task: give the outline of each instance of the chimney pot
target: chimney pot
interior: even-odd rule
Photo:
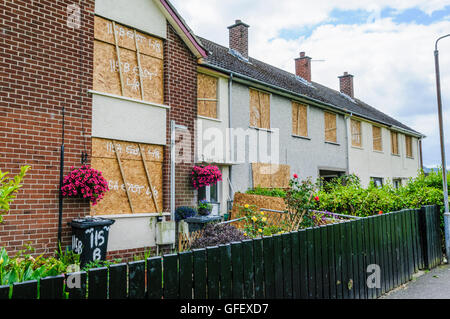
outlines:
[[[300,57],[295,59],[295,67],[296,75],[300,77],[301,77],[309,82],[311,82],[311,58],[307,56],[306,55],[304,51],[300,52]]]
[[[236,23],[228,27],[229,31],[229,48],[234,50],[240,53],[243,57],[247,59],[249,58],[248,51],[248,31],[249,25],[246,24],[239,19],[234,21]]]
[[[340,82],[340,92],[345,94],[351,97],[352,98],[354,98],[353,76],[347,72],[346,72],[345,71],[343,75],[338,77]]]

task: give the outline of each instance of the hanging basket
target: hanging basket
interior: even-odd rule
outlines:
[[[82,198],[87,199],[95,206],[103,197],[106,192],[109,191],[108,183],[100,171],[94,169],[87,166],[83,166],[78,169],[72,167],[70,173],[64,177],[61,190],[64,197]]]
[[[192,186],[196,189],[207,186],[216,184],[217,182],[222,180],[222,174],[217,166],[211,165],[206,166],[194,166],[191,173],[191,180]]]

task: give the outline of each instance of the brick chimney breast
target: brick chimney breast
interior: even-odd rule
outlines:
[[[338,76],[340,83],[340,92],[345,94],[351,97],[352,98],[354,98],[353,78],[353,75],[349,74],[348,72],[343,72],[345,73],[341,76]]]
[[[249,58],[248,49],[248,31],[249,25],[245,24],[240,20],[236,20],[234,24],[228,27],[229,31],[229,48],[234,50],[240,53],[243,57],[247,59]]]
[[[311,82],[311,58],[305,55],[305,52],[300,52],[300,57],[295,59],[295,71],[297,76],[301,77],[309,82]]]

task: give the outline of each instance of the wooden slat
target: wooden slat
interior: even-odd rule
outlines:
[[[357,230],[357,225],[356,221],[350,221],[351,247],[351,254],[352,268],[351,266],[352,272],[350,278],[353,282],[350,284],[351,288],[350,288],[353,293],[353,299],[360,299],[360,290],[359,292],[360,284],[360,277],[361,273],[359,271],[359,262],[358,257],[359,253],[358,248],[358,240],[359,234]]]
[[[141,144],[137,144],[139,145],[139,152],[140,152],[144,168],[144,169],[147,179],[152,196],[153,201],[157,212],[161,212],[156,198],[151,179],[146,162],[145,155],[144,157],[144,153],[142,150]]]
[[[323,299],[330,299],[330,282],[329,269],[329,265],[328,244],[329,246],[328,237],[328,233],[330,229],[330,226],[323,226],[319,228],[321,235],[321,257],[322,265],[321,269],[322,275],[322,285],[323,289],[322,296]]]
[[[33,280],[24,282],[17,283],[13,283],[12,288],[12,299],[37,299],[37,284],[38,284],[37,280]]]
[[[145,286],[145,261],[143,260],[141,261],[137,261],[128,263],[128,282],[129,288],[128,299],[143,299],[146,297]]]
[[[4,285],[0,286],[0,300],[2,300],[9,299],[10,289],[11,289],[10,285]]]
[[[273,241],[273,237],[263,238],[263,249],[264,269],[265,291],[265,298],[270,299],[275,299],[275,283],[274,266],[275,268],[274,262]]]
[[[263,254],[263,242],[262,238],[258,238],[253,240],[254,265],[254,281],[255,299],[264,299],[264,270],[263,265],[264,267]]]
[[[121,92],[122,96],[125,96],[124,91],[124,83],[123,76],[121,59],[120,54],[120,49],[118,43],[117,35],[116,32],[113,32],[117,59],[118,61],[119,75],[121,88]],[[115,23],[116,22],[112,21],[113,26],[113,30],[116,30]]]
[[[63,275],[57,275],[59,276],[55,276],[43,278],[40,279],[39,287],[40,293],[39,299],[63,299],[64,282],[65,276]]]
[[[357,257],[358,263],[357,272],[359,277],[358,282],[358,291],[359,299],[366,299],[365,289],[366,285],[366,270],[364,267],[364,247],[363,243],[364,239],[363,220],[360,219],[353,222],[356,224],[356,229],[357,239],[356,237],[357,245]]]
[[[70,273],[65,275],[66,277],[66,281],[65,292],[69,294],[68,295],[69,299],[86,299],[86,286],[87,276],[86,272],[82,271],[84,272]],[[79,282],[79,287],[78,285]]]
[[[327,249],[328,259],[328,267],[329,289],[329,293],[330,299],[337,299],[336,282],[336,272],[335,249],[335,236],[336,224],[331,224],[333,225],[328,226],[326,245]]]
[[[207,291],[206,288],[207,284],[206,279],[207,279],[206,274],[206,249],[194,249],[193,252],[194,286],[194,299],[206,299],[207,295]]]
[[[306,230],[306,235],[307,255],[307,259],[308,267],[307,265],[308,273],[308,298],[310,299],[314,299],[316,295],[316,288],[315,267],[314,244],[314,230],[310,228]]]
[[[291,237],[292,269],[292,289],[293,287],[292,296],[295,299],[301,299],[301,283],[300,260],[300,256],[299,233],[300,232],[296,231],[291,233]]]
[[[193,299],[193,256],[192,252],[180,252],[179,255],[179,272],[180,290],[179,299]]]
[[[141,62],[140,57],[140,51],[138,43],[136,30],[133,30],[134,32],[135,43],[137,60],[139,75],[140,84],[141,94],[141,99],[144,100],[145,100],[144,88],[143,83],[143,79]]]
[[[307,234],[305,230],[299,230],[298,235],[299,244],[300,272],[300,299],[308,299],[309,296],[308,287],[309,278],[308,273],[308,247],[306,237],[307,239]]]
[[[130,195],[125,176],[124,172],[120,158],[119,152],[117,152],[116,142],[114,140],[112,141],[114,148],[114,152],[116,156],[116,159],[118,163],[122,179],[124,183],[126,193],[130,207],[132,213],[134,214],[134,210]]]
[[[232,279],[231,256],[231,247],[228,243],[228,245],[219,245],[220,253],[220,278],[221,282],[220,289],[220,299],[232,299]]]
[[[314,242],[313,241],[314,253],[315,275],[315,294],[314,299],[323,299],[323,280],[322,261],[321,240],[322,242],[320,229],[321,228],[317,227],[312,230],[313,234],[313,238]]]
[[[239,299],[243,298],[243,269],[242,248],[242,244],[237,242],[231,243],[232,277],[232,285],[233,299]]]
[[[179,281],[178,272],[179,274],[178,267],[178,254],[171,254],[163,256],[163,289],[164,299],[178,299],[179,295]]]
[[[335,263],[336,269],[335,267],[336,281],[336,299],[343,299],[343,279],[342,275],[343,271],[343,263],[342,261],[343,257],[341,237],[341,233],[343,230],[343,225],[344,224],[340,223],[335,225],[334,233],[335,255]]]
[[[243,265],[244,295],[244,299],[254,299],[254,275],[253,252],[253,245],[252,240],[244,240],[242,243],[242,255]]]
[[[220,282],[219,284],[220,278],[220,254],[219,247],[208,247],[206,251],[207,251],[207,295],[208,299],[219,299],[220,293]]]
[[[107,299],[107,292],[108,294],[107,285],[107,280],[108,270],[105,266],[100,268],[96,268],[88,270],[88,299]]]
[[[387,266],[386,290],[389,291],[393,289],[394,288],[393,281],[393,269],[392,236],[391,226],[392,220],[392,214],[387,214],[383,217],[385,218],[386,236],[386,245],[387,259],[386,268]]]
[[[109,299],[127,299],[127,264],[122,263],[120,264],[114,264],[109,267]]]
[[[380,274],[380,287],[376,289],[377,293],[377,297],[381,296],[382,294],[382,285],[383,285],[382,281],[384,280],[383,275],[383,254],[382,247],[381,242],[382,244],[381,231],[381,224],[379,216],[374,216],[373,219],[375,228],[374,229],[376,256],[376,263],[380,268],[381,273]]]
[[[376,258],[375,245],[374,226],[373,217],[368,217],[370,218],[367,218],[368,225],[369,241],[368,252],[369,256],[368,261],[368,266],[374,264],[376,264]],[[371,287],[369,290],[368,298],[371,299],[375,299],[376,297],[376,288]]]
[[[163,295],[162,284],[162,258],[158,256],[159,257],[152,257],[147,260],[147,297],[150,299],[161,299]]]
[[[275,235],[273,238],[274,259],[275,291],[275,299],[283,299],[284,295],[283,278],[283,260],[282,241],[282,237],[279,235]]]
[[[283,281],[284,299],[290,299],[293,297],[292,274],[292,251],[291,234],[287,233],[281,235],[282,241],[282,252],[283,256],[282,257],[283,261],[282,265],[283,275]]]

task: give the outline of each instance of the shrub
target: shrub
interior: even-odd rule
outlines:
[[[268,220],[265,212],[256,212],[255,210],[256,206],[247,204],[243,206],[238,206],[242,216],[244,216],[244,225],[243,229],[244,231],[244,235],[250,237],[255,238],[263,236],[270,236],[276,234],[280,234],[289,231],[285,224],[281,221],[276,225],[268,223]]]
[[[8,212],[10,208],[10,204],[15,197],[15,194],[22,185],[20,184],[24,177],[26,173],[30,168],[30,166],[22,166],[19,174],[12,179],[8,179],[8,172],[2,172],[0,169],[0,223],[4,222],[3,221],[3,217],[2,215]]]
[[[179,221],[196,215],[197,213],[197,212],[194,208],[185,206],[181,206],[175,209],[175,217],[176,221]]]
[[[260,195],[265,196],[276,197],[285,198],[286,194],[286,191],[282,189],[278,188],[266,188],[256,187],[256,188],[246,191],[247,194]]]
[[[224,224],[208,223],[203,229],[203,236],[192,242],[191,249],[202,248],[224,244],[236,241],[241,241],[248,238],[242,232],[230,224]]]

